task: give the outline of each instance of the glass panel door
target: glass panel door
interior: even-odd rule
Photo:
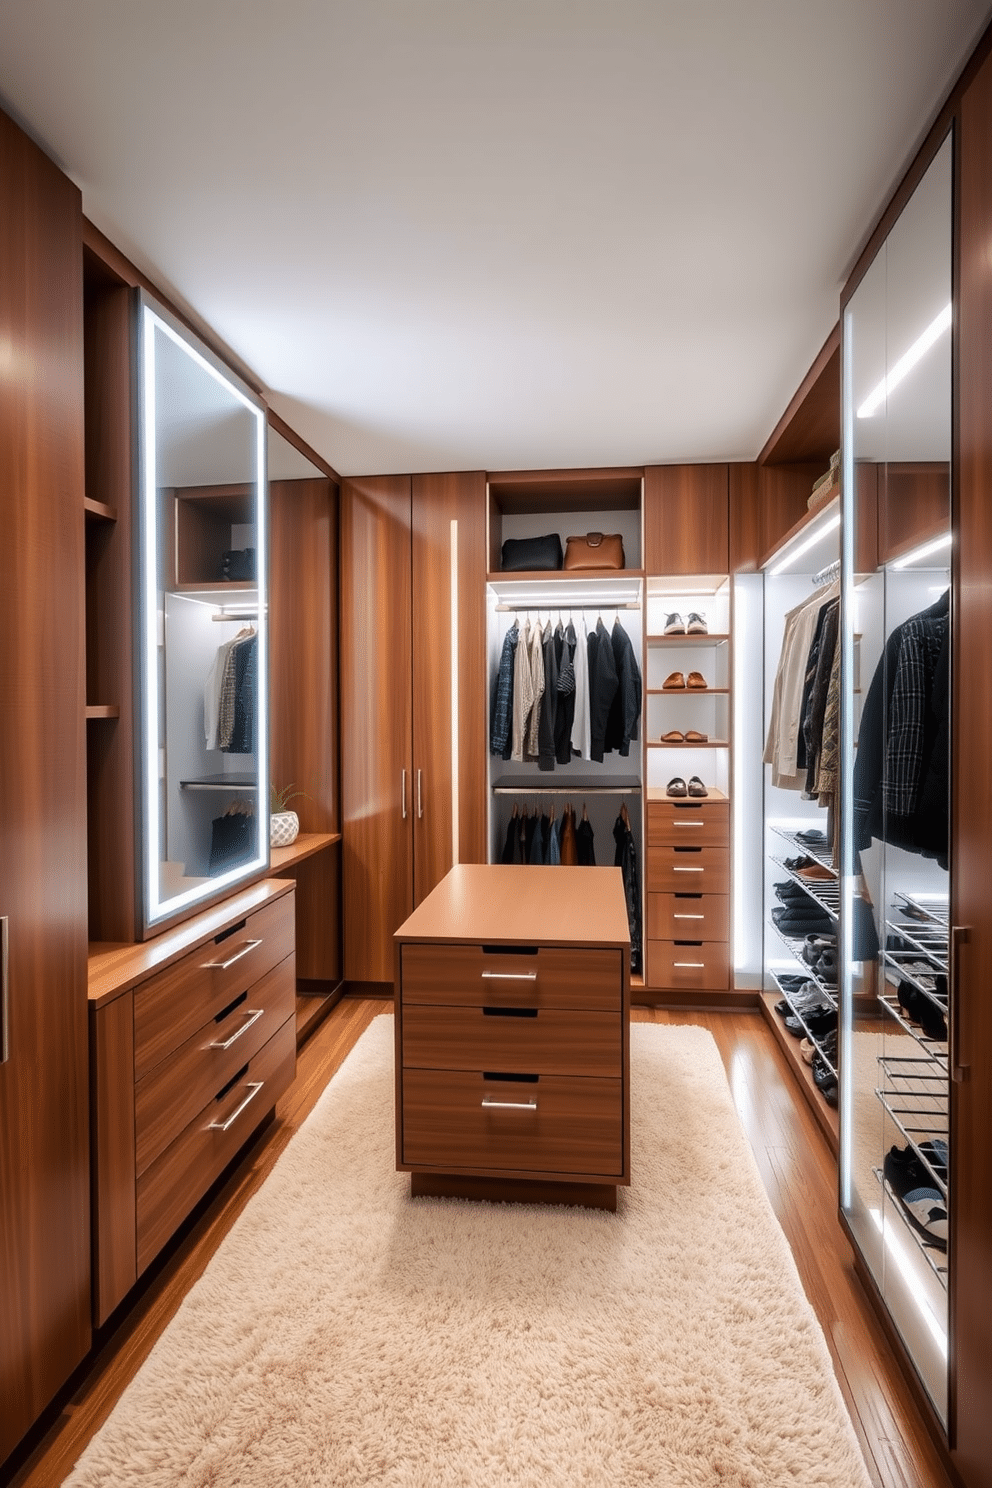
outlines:
[[[949,1078],[947,1041],[948,811],[950,743],[950,490],[951,472],[952,140],[948,136],[847,306],[843,327],[844,367],[842,750],[841,1208],[934,1406],[946,1421],[947,1395]]]

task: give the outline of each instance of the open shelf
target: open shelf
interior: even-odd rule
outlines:
[[[700,646],[716,646],[728,644],[731,638],[727,633],[694,633],[654,634],[648,634],[645,638],[648,645],[653,646],[691,647]]]
[[[494,781],[491,787],[493,795],[528,795],[543,794],[565,796],[594,795],[627,795],[641,792],[641,782],[635,777],[605,776],[597,780],[589,777],[575,777],[565,778],[562,771],[555,771],[536,776],[503,777]]]
[[[252,772],[228,772],[179,781],[179,789],[189,791],[218,791],[255,792],[258,787],[257,776]]]
[[[84,512],[87,520],[114,522],[118,521],[118,511],[116,507],[110,504],[99,501],[89,497],[84,497]]]
[[[812,1112],[836,1157],[839,1149],[839,1117],[836,1109],[828,1105],[815,1083],[811,1070],[799,1054],[799,1041],[791,1037],[773,1006],[781,997],[778,991],[761,993],[761,1004],[767,1021],[788,1063],[798,1080]]]
[[[86,704],[84,714],[86,721],[101,720],[117,720],[120,716],[120,706],[113,704]]]

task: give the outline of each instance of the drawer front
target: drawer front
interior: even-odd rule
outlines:
[[[729,852],[726,848],[708,847],[661,846],[649,848],[647,855],[647,888],[649,892],[694,892],[727,895],[729,891]]]
[[[295,942],[294,897],[290,892],[246,918],[243,928],[217,942],[208,942],[135,990],[135,1071],[136,1080],[213,1019],[226,1006],[293,951]]]
[[[622,952],[618,949],[571,949],[544,946],[526,954],[489,952],[479,945],[403,945],[401,949],[403,1003],[613,1010],[619,1012],[622,1002]]]
[[[403,1071],[403,1161],[410,1165],[465,1171],[497,1169],[522,1175],[529,1173],[568,1173],[617,1178],[622,1172],[623,1087],[621,1080],[544,1076],[535,1082],[498,1081],[474,1072],[438,1072],[413,1069]]]
[[[221,1099],[212,1100],[138,1180],[136,1197],[138,1272],[142,1272],[290,1084],[295,1076],[296,1038],[295,1017],[290,1017],[251,1061],[244,1073]]]
[[[588,1075],[619,1078],[622,1072],[621,1022],[618,1013],[594,1011],[577,1012],[561,1009],[516,1009],[411,1005],[402,1008],[402,1043],[404,1067],[451,1070],[482,1069],[521,1073]]]
[[[726,991],[729,981],[729,946],[727,942],[684,943],[648,940],[648,966],[649,986],[656,988],[713,991]]]
[[[729,937],[729,895],[673,893],[648,893],[646,938],[654,940],[695,939],[706,941],[726,941]]]
[[[139,1175],[154,1161],[241,1067],[253,1057],[288,1018],[295,1015],[295,956],[288,956],[206,1026],[158,1064],[135,1087],[136,1170]]]
[[[653,802],[648,805],[648,845],[702,845],[728,847],[730,841],[729,802],[711,803],[686,799],[662,803]]]

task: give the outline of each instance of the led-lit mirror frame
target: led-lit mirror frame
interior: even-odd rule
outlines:
[[[142,867],[136,887],[138,920],[147,933],[222,896],[239,883],[266,870],[269,864],[267,588],[268,538],[267,416],[265,406],[255,393],[196,336],[144,291],[135,291],[137,329],[135,395],[137,445],[136,480],[138,629],[136,646],[139,755],[136,768],[136,860]],[[258,692],[255,728],[257,852],[252,858],[168,897],[161,892],[161,850],[162,826],[159,747],[161,728],[158,663],[159,633],[164,621],[159,615],[162,522],[159,510],[155,345],[157,333],[166,336],[245,408],[254,420],[254,457]]]

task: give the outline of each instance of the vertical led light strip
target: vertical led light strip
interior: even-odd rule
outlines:
[[[853,739],[854,581],[854,530],[856,525],[854,472],[854,441],[851,414],[853,403],[853,338],[851,307],[845,313],[843,326],[842,387],[841,543],[840,674],[841,679],[839,718],[840,842],[839,1005],[839,1093],[840,1129],[839,1176],[841,1209],[849,1213],[852,1201],[852,1184],[850,1140],[853,1121],[852,973],[854,872],[853,820],[851,799],[854,755]]]
[[[270,822],[268,703],[269,693],[267,599],[268,556],[267,481],[267,423],[262,409],[246,404],[256,417],[255,531],[256,545],[256,577],[258,604],[256,639],[258,668],[256,681],[257,711],[255,733],[257,772],[259,787],[256,794],[257,859],[264,864],[269,861]]]
[[[142,556],[144,608],[144,716],[145,738],[145,849],[149,920],[155,921],[161,913],[159,862],[160,850],[160,749],[158,699],[158,661],[157,650],[159,598],[156,565],[157,550],[156,419],[155,333],[159,323],[151,308],[144,305],[141,322],[143,449],[142,492]]]
[[[452,865],[460,862],[459,823],[459,676],[458,623],[459,616],[458,593],[458,518],[452,518],[450,522],[450,585],[451,733]]]

